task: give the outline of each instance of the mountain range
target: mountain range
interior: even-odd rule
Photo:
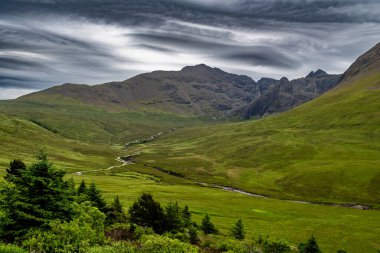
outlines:
[[[294,107],[317,97],[336,86],[341,79],[341,75],[330,75],[322,70],[313,71],[305,77],[289,81],[286,77],[277,80],[268,78],[263,78],[256,82],[251,78],[247,76],[228,73],[218,69],[201,64],[194,66],[188,66],[179,71],[156,71],[139,75],[127,80],[119,82],[112,82],[93,86],[81,84],[65,84],[24,96],[18,99],[22,101],[36,101],[49,99],[53,101],[70,98],[85,104],[93,105],[115,110],[124,110],[139,111],[144,110],[178,114],[183,115],[191,115],[217,119],[259,117],[270,114],[286,111]]]

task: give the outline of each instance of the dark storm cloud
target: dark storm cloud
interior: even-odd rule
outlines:
[[[264,49],[261,51],[256,48],[251,50],[243,52],[234,52],[229,54],[223,55],[225,59],[230,59],[238,62],[242,62],[247,64],[251,66],[256,66],[260,65],[277,67],[289,69],[293,69],[299,67],[301,63],[292,58],[274,50],[270,50]]]
[[[228,70],[258,78],[262,76],[274,77],[287,76],[291,78],[303,75],[313,69],[322,68],[330,72],[343,72],[354,59],[380,40],[380,2],[376,0],[238,0],[43,0],[1,0],[0,5],[0,78],[0,99],[6,97],[4,89],[13,87],[39,89],[65,82],[96,83],[127,78],[138,73],[160,69],[179,69],[185,65],[190,65],[202,62]],[[12,96],[18,92],[12,91]]]

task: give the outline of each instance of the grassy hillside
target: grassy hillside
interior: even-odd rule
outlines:
[[[92,143],[113,144],[122,144],[139,138],[143,138],[171,128],[199,124],[202,120],[195,117],[186,117],[176,116],[172,114],[149,111],[130,111],[118,108],[105,108],[96,106],[86,105],[74,99],[52,96],[46,96],[39,94],[34,99],[26,100],[18,100],[0,101],[0,113],[11,115],[23,118],[33,122],[49,131],[71,139],[84,141]]]
[[[48,154],[51,160],[61,168],[66,169],[70,172],[81,170],[103,169],[113,165],[117,165],[121,163],[114,161],[117,156],[123,154],[120,147],[115,146],[111,147],[106,145],[90,144],[72,140],[62,137],[49,131],[34,123],[18,117],[0,114],[0,169],[1,176],[9,164],[10,160],[17,158],[22,159],[26,162],[30,162],[41,149],[45,150]]]
[[[218,125],[207,128],[184,129],[165,137],[157,142],[135,148],[143,153],[136,161],[151,168],[158,167],[173,171],[198,181],[210,182],[237,187],[253,192],[282,198],[303,199],[314,201],[367,204],[379,207],[380,197],[380,74],[376,71],[361,72],[326,94],[289,112],[255,121],[231,124]]]

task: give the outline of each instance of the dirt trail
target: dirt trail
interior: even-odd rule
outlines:
[[[117,168],[125,166],[131,164],[135,164],[131,161],[128,161],[123,159],[123,157],[118,156],[115,160],[122,163],[121,165],[116,165],[109,167],[105,169],[89,170],[83,171],[79,171],[72,173],[75,175],[82,175],[84,173],[92,172],[105,171],[110,170],[114,168]]]

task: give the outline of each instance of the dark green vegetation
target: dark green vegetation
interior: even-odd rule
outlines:
[[[248,122],[215,125],[207,128],[199,127],[182,129],[162,138],[156,142],[135,148],[134,152],[142,152],[136,161],[150,168],[160,168],[198,181],[231,186],[253,192],[284,199],[308,200],[315,202],[363,204],[378,207],[380,202],[380,87],[380,74],[375,66],[379,66],[380,44],[358,60],[368,63],[365,68],[343,82],[336,88],[316,99],[282,114]],[[351,68],[346,73],[352,73]]]
[[[68,221],[73,215],[73,209],[71,203],[73,200],[72,196],[73,194],[72,189],[73,181],[66,181],[63,179],[65,172],[55,169],[47,160],[45,155],[41,153],[38,158],[38,162],[27,168],[23,162],[19,160],[15,160],[9,164],[10,166],[5,177],[5,181],[0,191],[1,199],[0,208],[3,214],[0,225],[0,237],[7,242],[13,242],[19,238],[23,238],[27,233],[34,229],[47,227],[49,223],[54,220]]]
[[[136,223],[153,229],[141,229],[138,225],[135,232],[142,237],[137,242],[142,252],[151,252],[167,245],[190,252],[193,248],[188,242],[224,251],[240,252],[239,248],[260,247],[261,252],[272,252],[278,248],[284,252],[302,250],[313,246],[310,235],[314,235],[322,252],[335,252],[343,248],[349,252],[374,252],[379,249],[380,217],[378,210],[359,210],[341,207],[290,202],[277,199],[309,200],[315,202],[361,204],[379,208],[380,184],[379,158],[380,150],[380,75],[378,71],[380,64],[380,47],[379,45],[358,60],[345,74],[339,86],[314,100],[285,113],[247,122],[210,124],[206,120],[184,114],[164,112],[155,100],[153,105],[131,109],[115,104],[92,103],[63,94],[38,93],[13,101],[0,102],[0,165],[5,173],[10,158],[17,156],[30,165],[30,157],[41,148],[48,150],[57,165],[71,172],[83,172],[72,176],[77,183],[84,181],[76,190],[71,215],[65,220],[50,222],[40,219],[46,229],[36,230],[24,241],[24,246],[39,249],[48,245],[74,245],[83,240],[87,241],[85,247],[97,244],[90,252],[134,252],[135,244],[115,242],[110,245],[102,245],[104,226],[108,227],[105,234],[121,234],[110,228],[112,223],[133,219]],[[257,198],[209,187],[203,187],[195,182],[232,186],[246,191],[268,195],[271,199]],[[170,221],[164,224],[154,220],[140,219],[127,209],[140,213],[143,202],[156,208],[154,214]],[[205,234],[194,225],[193,220],[200,226],[204,217],[209,218],[219,234]],[[144,139],[163,131],[169,132],[150,142],[128,146],[127,150],[121,149],[126,142]],[[139,153],[133,160],[137,163],[121,166],[114,158]],[[240,217],[244,222],[245,240],[230,239],[241,237],[242,227],[236,222]],[[187,228],[185,234],[178,225],[179,216]],[[119,229],[131,233],[136,228],[127,226]],[[144,196],[143,192],[154,192],[155,199]],[[70,182],[56,174],[63,185]],[[22,167],[16,160],[13,166]],[[168,232],[177,236],[164,236]],[[186,210],[182,205],[191,207]]]
[[[288,252],[289,246],[284,250],[276,244],[267,240],[258,242],[255,246],[252,241],[242,244],[230,240],[228,244],[224,242],[217,244],[203,243],[197,234],[198,225],[192,221],[191,214],[188,207],[182,208],[175,202],[170,203],[164,208],[153,199],[152,195],[145,193],[140,196],[129,209],[129,217],[126,216],[118,197],[114,201],[109,207],[104,200],[101,192],[92,181],[89,188],[83,180],[77,189],[73,180],[64,180],[65,172],[56,168],[47,159],[46,154],[41,152],[36,163],[28,167],[20,160],[15,160],[11,162],[0,188],[1,193],[0,206],[1,219],[0,226],[0,238],[3,242],[14,244],[1,246],[2,252],[16,251],[23,252],[22,247],[30,252],[50,253],[59,252],[108,252],[112,251],[123,252],[209,252],[223,252],[231,250],[235,252],[250,252],[262,249],[266,252]],[[205,234],[218,233],[207,213],[202,222],[201,228]],[[153,233],[166,234],[161,237]],[[114,217],[122,217],[121,222]]]
[[[233,236],[235,236],[233,237],[239,240],[241,240],[245,238],[245,232],[243,223],[241,219],[239,219],[236,223],[234,227],[233,227],[231,231]]]

